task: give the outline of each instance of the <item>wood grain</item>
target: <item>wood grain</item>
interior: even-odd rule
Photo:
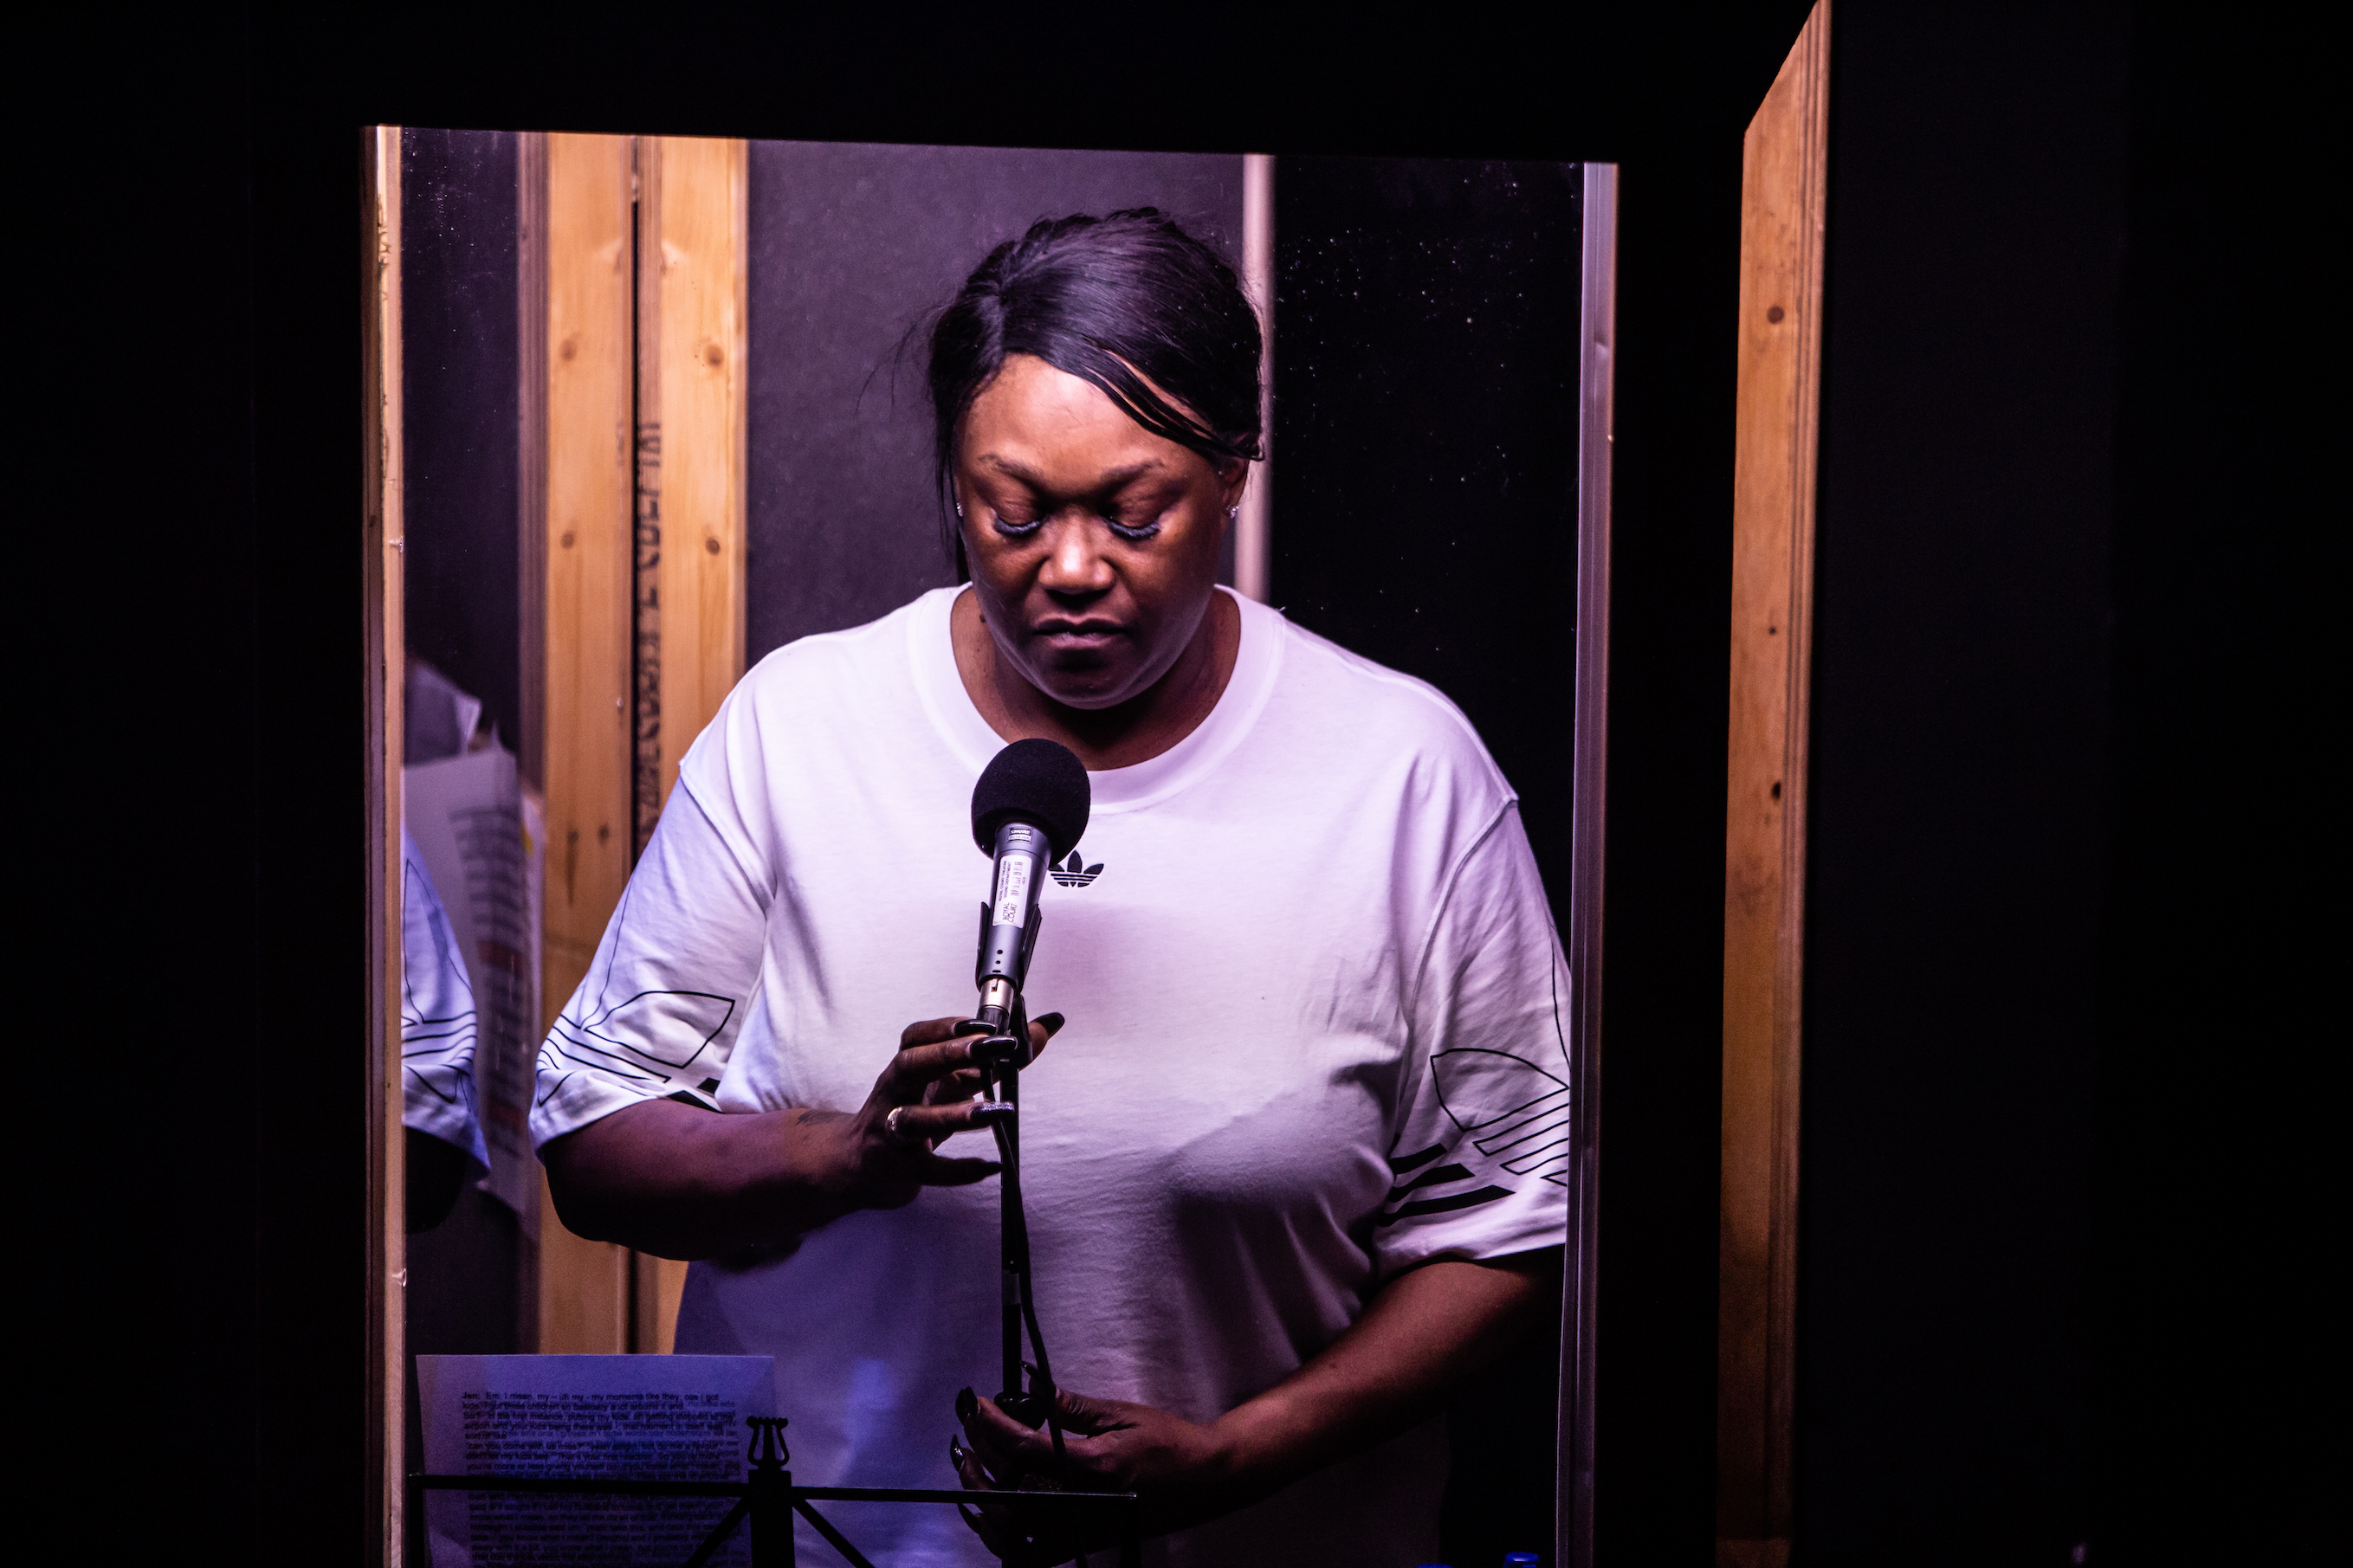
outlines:
[[[1717,1562],[1725,1568],[1778,1568],[1789,1559],[1807,735],[1827,117],[1829,0],[1820,0],[1745,135],[1744,155],[1727,798],[1720,1237]]]
[[[402,961],[401,766],[404,752],[404,501],[400,235],[400,129],[378,125],[363,132],[367,185],[363,220],[364,598],[362,606],[364,706],[368,715],[366,762],[370,1023],[365,1044],[369,1205],[366,1221],[367,1333],[373,1365],[367,1425],[375,1446],[366,1491],[385,1568],[401,1563],[405,1486],[405,1136],[403,1129],[401,1002]]]
[[[638,141],[638,282],[634,782],[636,832],[641,848],[677,782],[681,760],[743,673],[744,660],[746,368],[748,280],[748,144],[733,140],[649,136]],[[633,1348],[667,1352],[672,1346],[684,1265],[640,1256]]]
[[[742,141],[664,137],[641,142],[643,244],[640,362],[652,395],[641,395],[640,426],[658,425],[659,579],[661,621],[657,812],[676,783],[680,761],[743,673],[744,652],[745,366],[748,274],[748,146]]]
[[[632,191],[628,138],[552,133],[545,139],[545,571],[543,735],[549,848],[545,901],[542,1027],[549,1026],[583,978],[630,870],[629,751],[632,322]],[[624,1248],[572,1236],[557,1219],[542,1181],[539,1350],[547,1354],[623,1352],[630,1313],[628,1255]]]

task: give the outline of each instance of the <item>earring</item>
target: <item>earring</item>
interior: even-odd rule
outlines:
[[[964,519],[965,513],[964,509],[959,501],[955,508],[956,517],[960,520]]]
[[[1237,522],[1239,515],[1239,505],[1229,507],[1229,523]]]

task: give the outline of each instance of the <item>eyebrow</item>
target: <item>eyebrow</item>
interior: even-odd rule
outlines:
[[[1111,471],[1090,489],[1094,492],[1119,489],[1168,467],[1163,458],[1153,458]],[[974,459],[977,465],[990,468],[1035,489],[1046,490],[1050,489],[1034,469],[997,454],[987,453]]]

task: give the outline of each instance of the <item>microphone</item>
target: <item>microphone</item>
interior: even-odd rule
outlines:
[[[1003,1379],[996,1403],[1014,1420],[1051,1432],[1058,1475],[1065,1470],[1063,1437],[1054,1402],[1053,1382],[1030,1285],[1030,1249],[1020,1193],[1018,1079],[1032,1055],[1022,990],[1042,919],[1039,896],[1050,865],[1074,850],[1089,822],[1092,793],[1084,767],[1069,749],[1044,739],[1027,739],[1005,746],[984,770],[972,796],[972,828],[976,846],[992,857],[991,897],[981,907],[975,980],[980,994],[976,1016],[958,1031],[987,1035],[973,1047],[992,1091],[974,1110],[994,1131],[1000,1158],[1001,1340]],[[1028,1370],[1020,1352],[1025,1326],[1038,1361]],[[1031,1370],[1030,1387],[1023,1389],[1023,1371]]]
[[[1091,791],[1084,767],[1070,750],[1050,740],[1029,739],[1009,743],[993,759],[977,782],[972,800],[972,827],[976,847],[992,856],[991,897],[982,905],[974,982],[981,996],[976,1018],[995,1037],[1011,1033],[1041,919],[1038,897],[1050,864],[1067,856],[1083,836],[1091,812]],[[1021,1058],[1027,1058],[1029,1041],[1018,1041]]]

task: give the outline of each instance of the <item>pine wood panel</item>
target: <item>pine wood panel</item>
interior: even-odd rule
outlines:
[[[374,126],[364,132],[367,182],[364,244],[364,704],[368,715],[369,983],[374,1012],[366,1048],[370,1205],[367,1220],[368,1339],[376,1373],[371,1381],[369,1428],[377,1446],[368,1484],[370,1515],[378,1529],[382,1563],[392,1568],[400,1562],[405,1490],[405,1137],[402,1125],[401,981],[402,973],[401,762],[404,752],[404,517],[400,234],[400,130]]]
[[[641,142],[641,374],[649,385],[639,400],[641,489],[650,435],[659,442],[657,488],[659,614],[659,740],[656,809],[675,785],[680,761],[744,671],[748,149],[744,141],[650,137]]]
[[[1790,1553],[1792,1411],[1808,694],[1826,144],[1829,1],[1820,0],[1745,135],[1727,797],[1720,1265],[1717,1562],[1725,1568],[1780,1568]]]
[[[640,847],[676,784],[681,760],[743,673],[744,657],[746,371],[748,262],[748,145],[737,140],[649,137],[638,141],[638,422],[637,426],[635,817]],[[672,1348],[684,1264],[640,1256],[633,1348],[665,1352]]]
[[[679,1311],[689,1266],[687,1262],[633,1253],[635,1299],[631,1349],[638,1352],[666,1354],[674,1352]]]
[[[543,751],[549,846],[544,915],[543,1004],[549,1025],[582,980],[630,870],[629,750],[632,321],[631,311],[632,227],[630,142],[626,137],[551,134],[544,144],[546,310],[544,659]],[[573,1237],[556,1218],[543,1179],[539,1350],[549,1354],[625,1351],[630,1312],[628,1254],[621,1247]]]

